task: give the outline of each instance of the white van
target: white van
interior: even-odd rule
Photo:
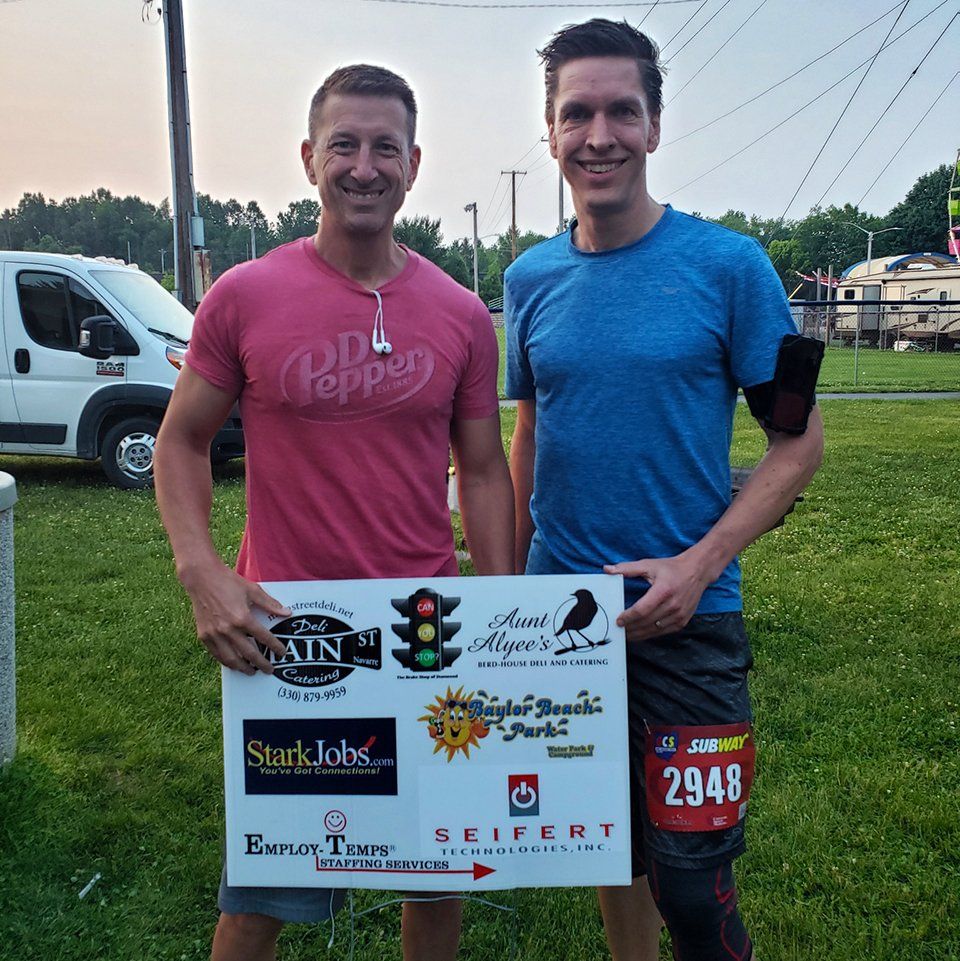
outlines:
[[[100,459],[109,481],[126,489],[152,486],[154,443],[191,335],[193,316],[150,276],[121,262],[67,255],[0,251],[0,328],[4,341],[0,362],[0,453],[31,454]],[[216,462],[243,455],[242,429],[236,408],[212,444],[211,457]]]

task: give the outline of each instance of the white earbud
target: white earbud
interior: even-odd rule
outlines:
[[[371,338],[371,346],[375,353],[382,356],[392,353],[392,344],[386,340],[383,322],[383,307],[381,295],[376,289],[372,291],[377,300],[378,306],[375,316],[373,330]]]

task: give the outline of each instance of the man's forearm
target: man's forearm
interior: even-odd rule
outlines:
[[[524,573],[534,529],[530,508],[530,502],[533,492],[533,485],[535,450],[535,442],[531,431],[519,430],[513,436],[510,455],[510,472],[512,480],[516,514],[515,535],[515,572],[519,574]]]
[[[696,558],[703,567],[707,584],[715,581],[734,557],[774,526],[789,509],[797,495],[803,491],[821,463],[823,450],[823,430],[819,410],[814,407],[807,432],[797,437],[780,436],[776,438],[738,495],[716,524],[688,553]]]
[[[512,574],[514,569],[514,519],[513,492],[508,472],[504,463],[502,468],[495,471],[492,475],[479,478],[458,478],[458,488],[464,532],[477,573],[481,575],[497,575]]]
[[[183,436],[161,430],[157,446],[155,465],[156,496],[161,518],[171,543],[178,576],[183,581],[195,567],[222,562],[213,544],[209,531],[209,521],[212,504],[212,483],[208,448],[199,449]]]

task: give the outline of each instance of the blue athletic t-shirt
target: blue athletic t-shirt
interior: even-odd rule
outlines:
[[[597,572],[603,564],[678,555],[702,538],[728,507],[731,496],[729,457],[737,389],[772,380],[783,335],[797,333],[782,286],[763,248],[753,239],[667,207],[657,224],[637,242],[622,248],[590,254],[574,247],[570,231],[539,244],[513,263],[505,273],[504,302],[507,347],[506,396],[536,401],[536,455],[531,513],[536,528],[527,573]],[[717,613],[742,609],[739,564],[734,559],[704,594],[696,613]],[[627,598],[635,598],[649,585],[641,580],[626,582]]]

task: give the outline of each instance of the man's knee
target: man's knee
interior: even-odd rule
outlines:
[[[677,956],[684,961],[750,961],[752,946],[738,910],[738,898],[731,863],[707,869],[680,869],[651,860],[648,865],[651,890],[674,943]]]
[[[218,927],[231,935],[258,942],[268,942],[276,939],[283,926],[283,922],[273,917],[261,914],[249,914],[245,913],[233,914],[221,913]]]

